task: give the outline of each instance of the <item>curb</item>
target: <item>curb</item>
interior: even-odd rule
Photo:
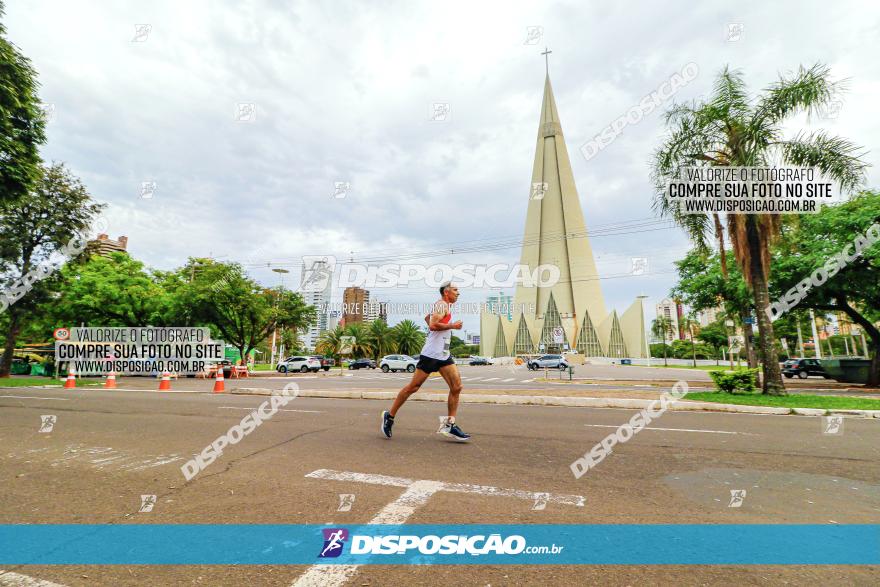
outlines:
[[[462,394],[459,400],[464,403],[503,405],[533,405],[563,407],[579,407],[633,409],[642,409],[652,406],[656,400],[616,398],[530,396],[487,395],[478,394]],[[670,411],[702,411],[755,414],[816,416],[835,415],[863,418],[880,418],[880,410],[827,410],[823,409],[751,406],[682,400],[669,405]],[[341,399],[393,400],[397,396],[397,392],[318,390],[301,390],[297,396],[301,397]],[[447,394],[428,393],[411,396],[410,401],[447,402]],[[264,388],[238,388],[227,392],[238,395],[272,395],[272,390]]]

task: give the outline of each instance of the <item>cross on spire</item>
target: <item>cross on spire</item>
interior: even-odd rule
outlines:
[[[545,51],[541,53],[541,54],[545,56],[545,63],[546,73],[549,77],[549,54],[553,52],[547,48],[545,45]]]

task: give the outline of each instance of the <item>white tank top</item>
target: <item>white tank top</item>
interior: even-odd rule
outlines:
[[[450,350],[452,330],[443,330],[439,331],[429,330],[425,343],[421,350],[420,355],[440,360],[447,360],[450,356]],[[447,325],[451,320],[451,313],[447,313],[439,322]]]

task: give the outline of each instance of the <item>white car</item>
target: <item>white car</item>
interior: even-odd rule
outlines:
[[[381,370],[386,373],[390,371],[402,371],[404,370],[411,373],[415,371],[417,362],[414,358],[407,355],[387,355],[381,359],[380,364]]]
[[[305,373],[310,371],[317,372],[322,368],[321,361],[312,357],[302,356],[292,356],[279,363],[277,367],[277,372],[284,373],[298,371]]]

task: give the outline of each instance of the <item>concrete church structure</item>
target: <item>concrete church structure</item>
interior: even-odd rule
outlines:
[[[480,351],[483,356],[500,357],[537,353],[560,353],[574,349],[585,357],[646,358],[647,354],[643,307],[638,299],[621,315],[606,308],[561,126],[548,72],[545,82],[522,249],[520,262],[533,270],[544,263],[559,266],[559,281],[550,287],[517,287],[512,319],[508,319],[507,312],[482,312]]]

